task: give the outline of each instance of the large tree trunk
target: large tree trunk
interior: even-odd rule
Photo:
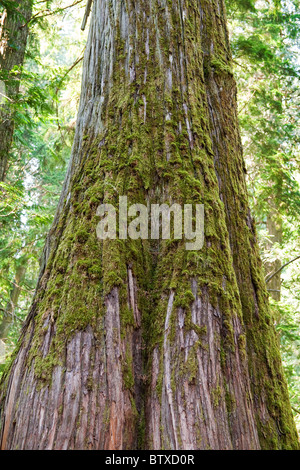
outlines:
[[[11,146],[14,130],[14,118],[12,110],[13,106],[11,104],[16,98],[19,92],[20,85],[19,74],[10,74],[14,69],[23,65],[29,29],[28,28],[28,22],[32,14],[32,0],[15,0],[15,5],[9,9],[0,12],[0,64],[1,78],[2,82],[5,86],[2,91],[4,92],[5,98],[1,96],[0,103],[6,100],[6,104],[0,105],[0,181],[4,180],[7,172],[8,158]]]
[[[253,223],[249,213],[236,111],[236,89],[233,77],[223,1],[147,1],[95,0],[84,66],[82,95],[72,159],[57,214],[46,244],[42,270],[35,298],[12,363],[1,384],[1,441],[3,449],[162,449],[269,449],[298,448],[298,443],[280,358],[279,348],[270,313]],[[118,205],[119,195],[126,195],[129,203],[205,204],[205,243],[201,251],[186,251],[184,241],[110,240],[100,242],[96,235],[98,205],[103,202]]]

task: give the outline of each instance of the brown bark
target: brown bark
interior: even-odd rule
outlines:
[[[161,449],[268,449],[297,448],[298,444],[280,359],[279,348],[270,314],[254,227],[249,212],[236,110],[236,89],[231,70],[231,60],[223,1],[145,1],[95,0],[84,65],[82,94],[72,158],[54,223],[47,240],[38,288],[12,364],[1,385],[1,444],[3,449]],[[187,252],[182,241],[113,240],[99,241],[96,236],[97,206],[103,202],[118,205],[118,195],[127,195],[129,203],[199,203],[205,206],[205,244],[200,252]]]
[[[0,63],[1,79],[5,86],[6,104],[0,105],[0,181],[4,181],[7,170],[8,161],[14,130],[14,120],[11,103],[15,100],[19,92],[20,83],[18,75],[11,76],[12,69],[23,65],[29,29],[27,25],[32,13],[32,0],[16,0],[14,8],[2,11],[0,18]]]

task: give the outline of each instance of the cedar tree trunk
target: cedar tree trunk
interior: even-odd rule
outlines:
[[[223,0],[95,0],[84,64],[82,94],[72,158],[56,217],[46,243],[41,273],[35,297],[12,362],[3,378],[1,388],[1,441],[3,449],[270,449],[298,448],[298,440],[289,403],[288,393],[259,257],[255,229],[249,212],[241,144],[237,120],[236,88],[231,66],[231,58]],[[118,206],[119,196],[128,196],[128,203],[205,204],[205,241],[201,251],[186,251],[184,240],[99,240],[96,234],[97,208],[102,202]]]

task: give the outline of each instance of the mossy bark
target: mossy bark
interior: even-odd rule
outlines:
[[[0,12],[0,60],[1,82],[5,85],[5,89],[1,90],[6,97],[0,96],[0,128],[0,181],[4,181],[7,172],[9,157],[15,125],[14,123],[13,106],[19,92],[20,84],[20,75],[15,71],[23,65],[29,30],[28,23],[32,15],[32,0],[15,0],[14,6]]]
[[[270,449],[299,448],[281,364],[279,348],[269,308],[253,223],[249,213],[242,152],[237,122],[236,89],[231,69],[231,59],[223,1],[185,0],[113,1],[95,0],[84,66],[82,95],[72,158],[58,210],[46,244],[41,275],[33,304],[22,333],[17,351],[3,378],[1,388],[1,440],[3,449],[138,449]],[[201,251],[187,251],[182,240],[98,240],[96,234],[98,204],[105,202],[118,206],[119,195],[126,195],[129,203],[205,204],[205,243]]]

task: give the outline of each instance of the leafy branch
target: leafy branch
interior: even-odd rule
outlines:
[[[39,19],[57,14],[62,12],[63,11],[73,7],[77,5],[78,4],[83,2],[83,0],[77,0],[70,5],[56,9],[57,10],[51,10],[47,8],[47,9],[40,11],[33,15],[26,23],[21,26],[21,28],[24,28],[30,23],[34,20],[38,20]]]
[[[298,255],[298,256],[281,266],[279,269],[272,274],[267,276],[265,280],[267,284],[274,276],[275,276],[280,272],[287,266],[297,260],[300,259],[300,255]]]

